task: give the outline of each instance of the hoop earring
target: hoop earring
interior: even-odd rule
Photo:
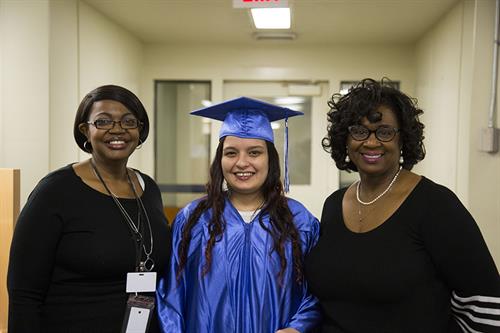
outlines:
[[[401,166],[404,162],[403,152],[402,150],[400,152],[399,163]]]
[[[134,149],[138,150],[142,148],[143,141],[139,138],[139,143],[137,147]]]
[[[89,141],[87,139],[83,144],[84,149],[87,153],[91,153],[92,151],[92,147]],[[86,146],[90,146],[90,148],[88,147]]]

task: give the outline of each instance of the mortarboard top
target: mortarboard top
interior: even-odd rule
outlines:
[[[274,143],[274,137],[272,128],[270,122],[285,119],[284,162],[284,188],[285,192],[289,192],[288,151],[288,133],[287,118],[303,114],[303,112],[296,111],[262,101],[245,97],[240,97],[235,99],[230,100],[191,112],[191,114],[208,118],[219,120],[223,122],[219,135],[219,139],[228,136],[234,136],[242,138],[262,139]]]
[[[249,138],[262,139],[267,141],[274,142],[273,131],[271,127],[270,122],[304,114],[301,112],[295,111],[290,109],[247,97],[240,97],[235,99],[230,100],[191,112],[191,114],[208,118],[224,121],[219,134],[219,139],[228,136],[236,136],[242,138]]]

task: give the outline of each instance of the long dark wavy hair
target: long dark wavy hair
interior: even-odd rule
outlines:
[[[417,100],[408,96],[392,86],[390,79],[384,78],[379,82],[369,78],[361,81],[351,89],[346,95],[334,94],[328,102],[330,109],[327,115],[328,119],[327,135],[322,141],[322,145],[325,151],[329,152],[339,170],[357,171],[357,167],[351,161],[345,162],[347,151],[348,126],[360,124],[362,118],[367,117],[369,121],[377,121],[377,117],[372,116],[380,106],[386,106],[394,112],[399,123],[400,137],[404,161],[402,165],[404,169],[411,170],[415,164],[422,160],[425,156],[424,138],[423,133],[424,125],[420,122],[419,117],[423,112],[417,105]]]
[[[287,264],[285,253],[285,246],[289,240],[292,247],[294,276],[297,283],[301,283],[303,278],[302,259],[302,253],[300,245],[300,235],[293,221],[293,217],[284,194],[280,171],[279,156],[273,143],[266,141],[269,160],[269,168],[267,178],[262,186],[261,191],[264,197],[264,203],[258,218],[260,226],[270,234],[274,242],[272,251],[276,251],[280,258],[280,269],[278,278],[282,283]],[[227,192],[223,191],[223,176],[221,162],[223,154],[224,137],[219,142],[215,157],[210,168],[209,180],[206,186],[207,190],[207,196],[201,199],[192,213],[182,231],[182,238],[178,249],[179,263],[176,274],[178,280],[187,264],[187,256],[191,238],[191,232],[193,228],[199,221],[201,215],[208,210],[212,210],[211,219],[208,226],[210,237],[207,243],[205,251],[206,263],[203,268],[202,275],[208,274],[212,261],[212,251],[216,242],[221,239],[226,227],[226,222],[223,217],[223,213]],[[266,213],[270,215],[270,228],[263,223],[263,217]]]

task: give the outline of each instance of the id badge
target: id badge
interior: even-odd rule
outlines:
[[[130,295],[127,304],[124,320],[122,327],[121,333],[146,333],[149,327],[153,311],[154,311],[154,297],[139,295]]]
[[[156,288],[156,272],[127,272],[126,288],[126,292],[128,293],[151,292],[155,292]]]

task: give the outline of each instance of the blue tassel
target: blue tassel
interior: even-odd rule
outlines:
[[[284,142],[284,191],[285,193],[289,193],[290,181],[289,177],[288,162],[288,118],[285,118]]]

